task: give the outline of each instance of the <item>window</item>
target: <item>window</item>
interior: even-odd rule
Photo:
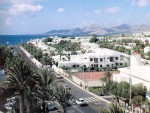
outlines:
[[[93,61],[93,58],[90,58],[90,61]]]
[[[72,65],[73,68],[77,67],[75,66],[77,65]]]
[[[116,57],[116,60],[118,60],[118,57]]]
[[[115,64],[118,65],[118,63]]]
[[[90,66],[93,67],[93,65]]]
[[[102,65],[99,66],[102,67]]]
[[[103,61],[102,57],[101,59],[100,57],[100,61]]]
[[[95,64],[94,67],[98,68],[98,64]]]
[[[120,65],[123,65],[121,62]]]
[[[94,60],[97,64],[98,62],[98,58],[94,58]]]
[[[109,65],[106,66],[109,67]]]
[[[113,57],[110,57],[110,62],[113,62]]]

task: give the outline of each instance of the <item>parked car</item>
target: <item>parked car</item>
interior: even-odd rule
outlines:
[[[51,101],[48,101],[46,102],[48,111],[54,110],[58,108],[57,107],[56,103]]]
[[[82,98],[80,98],[76,100],[76,103],[79,105],[85,105],[86,103],[84,99]]]
[[[10,104],[5,104],[5,109],[9,111],[13,109],[12,108]]]
[[[56,78],[61,79],[63,79],[63,77],[59,75],[57,75]]]

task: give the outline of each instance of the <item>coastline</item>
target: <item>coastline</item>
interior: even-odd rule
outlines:
[[[14,45],[19,45],[20,43],[24,43],[30,41],[31,39],[35,39],[39,38],[39,39],[48,37],[50,35],[0,35],[0,45],[7,45],[5,44]]]

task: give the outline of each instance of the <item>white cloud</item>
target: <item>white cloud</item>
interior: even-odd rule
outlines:
[[[120,8],[118,7],[112,7],[105,9],[105,12],[108,13],[116,13],[120,11]]]
[[[132,0],[132,4],[135,5],[140,6],[138,7],[143,7],[149,5],[150,5],[150,0]]]
[[[11,26],[12,24],[12,19],[10,18],[6,18],[5,25],[7,26]]]
[[[65,11],[64,8],[58,8],[56,11],[59,13],[61,13]]]
[[[35,12],[41,11],[43,8],[41,5],[37,5],[25,4],[15,4],[9,9],[9,13],[13,15],[16,15],[24,13],[30,13],[28,14]]]
[[[96,14],[100,14],[101,12],[101,10],[99,8],[98,10],[94,10],[95,15]]]
[[[9,1],[13,4],[23,4],[32,3],[34,1],[32,0],[11,0]]]
[[[150,19],[150,13],[148,13],[145,15],[145,19]]]

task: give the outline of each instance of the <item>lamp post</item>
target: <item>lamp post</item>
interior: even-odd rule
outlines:
[[[129,102],[131,107],[131,111],[132,109],[131,102],[132,104],[131,97],[132,96],[131,93],[132,93],[131,86],[132,82],[131,75],[131,57],[132,49],[129,53],[130,57],[129,58],[129,64],[130,68],[129,73],[129,79],[130,91],[130,95]]]
[[[83,76],[84,88],[85,90],[85,77],[84,68],[84,64],[83,67]]]

